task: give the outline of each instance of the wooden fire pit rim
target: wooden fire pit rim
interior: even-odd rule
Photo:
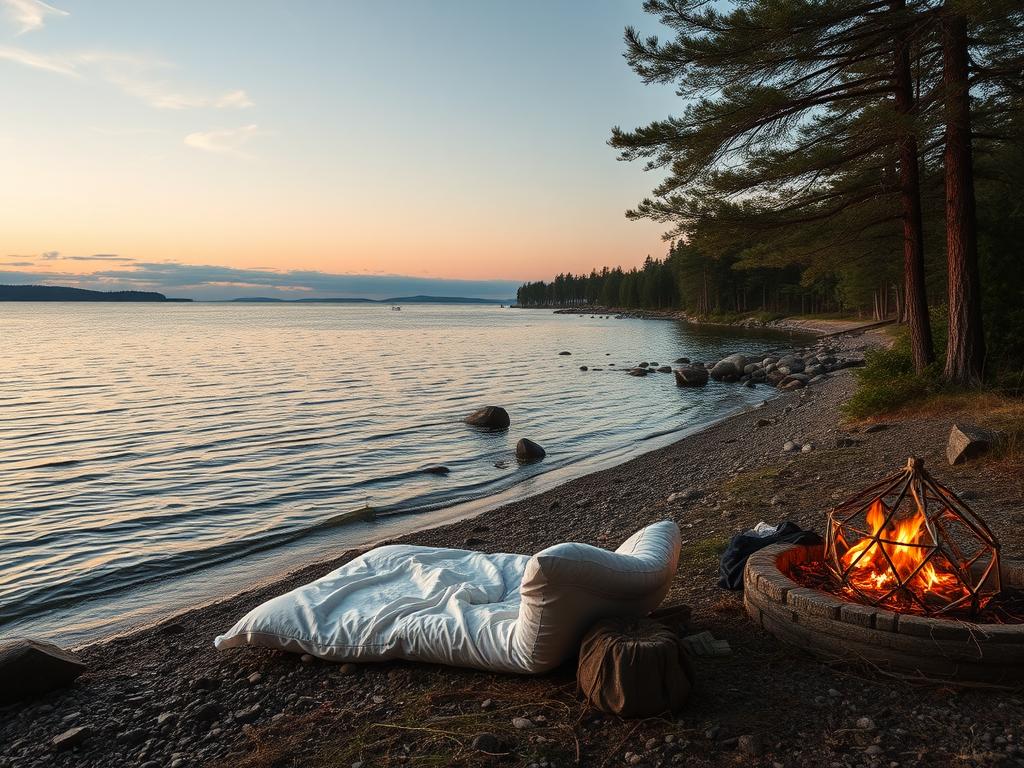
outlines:
[[[795,620],[802,614],[843,624],[914,637],[970,642],[985,638],[1024,643],[1024,625],[981,623],[948,618],[936,618],[891,611],[887,609],[853,602],[812,588],[801,586],[785,573],[791,565],[823,559],[824,545],[798,545],[779,543],[763,548],[749,557],[744,574],[745,593],[751,590],[756,596],[752,602],[760,604],[766,601],[792,609]],[[1001,565],[1004,586],[1024,588],[1024,562],[1002,560]]]

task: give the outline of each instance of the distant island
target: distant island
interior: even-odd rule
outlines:
[[[63,301],[86,302],[191,302],[191,299],[169,298],[160,293],[143,291],[98,291],[61,286],[29,285],[0,285],[0,301]]]
[[[233,303],[347,303],[374,304],[407,304],[420,303],[508,305],[514,303],[515,299],[492,299],[465,297],[447,297],[420,295],[412,296],[377,299],[354,297],[314,298],[287,299],[264,297],[247,297],[228,300]]]

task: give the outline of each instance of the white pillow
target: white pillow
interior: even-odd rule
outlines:
[[[523,668],[536,673],[554,668],[575,652],[584,633],[600,618],[616,616],[645,616],[658,607],[668,591],[678,565],[681,543],[679,528],[673,521],[662,521],[641,529],[613,552],[580,543],[557,544],[536,554],[528,562],[520,588],[521,604],[512,643],[512,652]]]

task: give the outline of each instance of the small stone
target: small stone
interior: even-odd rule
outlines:
[[[504,746],[501,740],[497,735],[487,732],[475,735],[471,743],[472,749],[481,752],[492,754],[501,753],[505,751]]]
[[[140,728],[130,730],[120,734],[116,738],[118,743],[130,746],[138,745],[146,741],[149,735],[147,731]]]
[[[827,692],[828,696],[834,698],[838,698],[842,695],[840,691],[831,687]]]
[[[492,709],[495,705],[491,699],[485,699],[481,704],[481,709],[486,710]]]
[[[875,730],[875,724],[873,720],[867,716],[863,716],[858,719],[856,723],[857,728],[864,730]]]
[[[808,453],[813,451],[814,447],[813,443],[806,443],[801,446],[801,453]]]
[[[789,453],[797,451],[800,447],[795,441],[789,440],[784,443],[782,450],[785,452]]]
[[[244,709],[235,712],[234,719],[238,722],[243,724],[252,722],[257,719],[261,712],[261,707],[258,703]]]
[[[737,749],[744,754],[755,757],[761,755],[763,751],[763,741],[760,735],[756,734],[740,735],[737,741]]]
[[[771,425],[771,421],[769,419],[761,418],[756,421],[755,426],[759,428],[767,427]]]
[[[570,356],[571,354],[571,352],[567,351],[562,351],[558,354],[561,356]]]
[[[535,727],[533,721],[522,717],[516,717],[511,720],[513,727],[520,730],[530,729]]]
[[[358,673],[359,669],[357,665],[352,663],[343,663],[339,668],[339,673],[346,676],[353,675]]]
[[[254,672],[246,679],[250,685],[255,685],[259,683],[264,678],[260,672]]]
[[[871,745],[865,749],[865,754],[876,757],[882,755],[885,751],[878,745]]]
[[[171,725],[175,724],[179,718],[179,714],[176,712],[169,712],[164,712],[158,715],[157,720],[157,724],[162,726],[167,723]]]
[[[309,664],[314,661],[314,657],[309,654],[304,654],[300,657],[300,661],[304,664]]]
[[[92,735],[91,729],[87,725],[70,729],[56,736],[52,740],[52,745],[56,750],[61,751],[73,748],[81,744]]]

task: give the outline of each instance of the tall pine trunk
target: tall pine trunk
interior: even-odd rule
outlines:
[[[910,64],[909,33],[902,29],[896,37],[894,71],[895,102],[898,115],[898,142],[900,198],[904,237],[904,304],[903,308],[909,329],[911,348],[915,369],[919,372],[935,360],[925,284],[923,233],[917,137],[910,125],[915,104]],[[906,0],[894,0],[890,6],[893,11],[903,12]]]
[[[942,20],[943,70],[946,130],[945,137],[945,175],[949,326],[945,376],[950,382],[973,387],[981,382],[985,355],[982,322],[972,158],[967,28],[966,17],[961,14],[947,12]]]

